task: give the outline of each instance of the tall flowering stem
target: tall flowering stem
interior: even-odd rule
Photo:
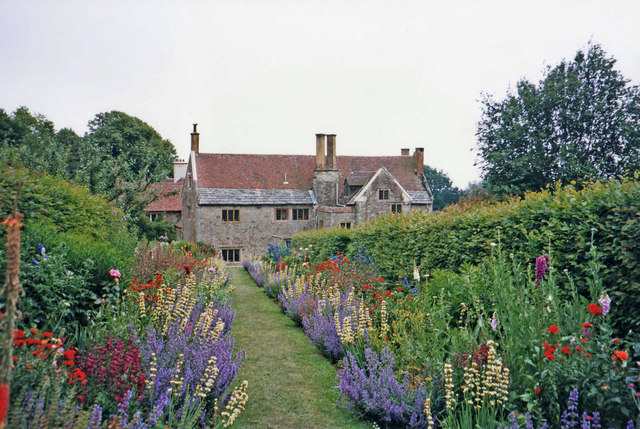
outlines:
[[[19,278],[20,268],[20,230],[22,223],[18,220],[23,216],[17,213],[17,205],[24,180],[19,185],[13,205],[12,213],[0,224],[8,228],[7,241],[7,265],[5,282],[0,292],[0,296],[6,292],[6,313],[0,317],[0,325],[4,331],[2,339],[2,351],[0,355],[0,428],[4,428],[10,397],[11,365],[13,360],[12,356],[13,336],[14,325],[17,313],[17,304],[21,289]]]

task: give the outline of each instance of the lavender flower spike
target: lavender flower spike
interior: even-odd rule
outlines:
[[[603,319],[606,316],[610,309],[611,300],[608,294],[602,294],[598,300],[598,302],[600,305],[602,309],[602,315]]]

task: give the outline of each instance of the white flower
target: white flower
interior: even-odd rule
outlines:
[[[493,247],[497,246],[496,245],[496,243],[494,242],[490,242],[490,246]]]

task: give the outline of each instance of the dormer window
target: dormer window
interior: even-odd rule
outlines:
[[[378,192],[378,196],[379,200],[389,200],[389,189],[379,189]]]

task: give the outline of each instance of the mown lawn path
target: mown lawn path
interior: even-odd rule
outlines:
[[[233,426],[239,428],[372,428],[371,424],[354,420],[348,412],[336,408],[337,392],[334,388],[336,377],[335,370],[327,360],[322,357],[314,346],[310,344],[301,329],[293,324],[251,279],[243,268],[230,268],[231,282],[235,289],[232,294],[233,306],[236,311],[233,332],[236,350],[246,349],[247,358],[237,378],[238,382],[245,379],[249,382],[249,400],[245,410]]]

